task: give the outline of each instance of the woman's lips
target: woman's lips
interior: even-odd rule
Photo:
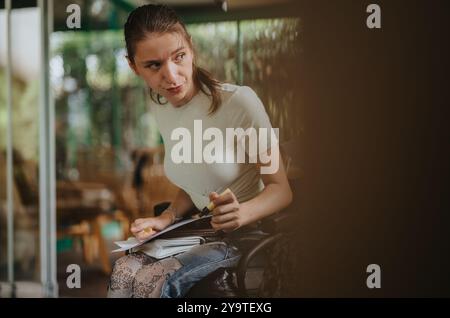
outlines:
[[[177,87],[167,89],[167,91],[173,94],[177,94],[181,91],[184,84],[180,84],[182,85],[176,86]]]

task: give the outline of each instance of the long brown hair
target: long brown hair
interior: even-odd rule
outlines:
[[[124,27],[124,33],[128,57],[131,62],[134,63],[135,49],[137,43],[145,38],[150,33],[157,33],[176,32],[181,34],[185,39],[194,53],[194,50],[191,38],[184,24],[174,10],[164,5],[149,4],[138,7],[130,13]],[[208,114],[213,114],[221,106],[221,98],[218,89],[221,83],[216,79],[207,71],[197,66],[194,60],[193,65],[193,77],[194,85],[202,90],[202,92],[211,97],[212,101]],[[154,94],[150,87],[150,97],[157,103],[162,105],[160,94]],[[209,92],[204,89],[205,85]]]

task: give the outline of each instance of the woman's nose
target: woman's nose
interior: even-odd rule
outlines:
[[[163,71],[163,78],[167,83],[172,84],[176,84],[176,79],[177,67],[174,63],[168,62],[168,64],[167,62]]]

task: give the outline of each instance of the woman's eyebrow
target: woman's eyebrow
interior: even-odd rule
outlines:
[[[150,60],[142,62],[143,65],[146,65],[156,63],[162,63],[162,60]],[[170,55],[173,55],[182,50],[186,48],[183,46],[182,46],[173,51]]]

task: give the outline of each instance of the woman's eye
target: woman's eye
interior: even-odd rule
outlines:
[[[153,70],[158,70],[160,68],[160,64],[156,63],[152,63],[154,64],[150,64],[144,67],[149,68]]]
[[[176,61],[180,61],[184,59],[182,58],[184,58],[186,54],[185,53],[181,53],[176,56]]]

